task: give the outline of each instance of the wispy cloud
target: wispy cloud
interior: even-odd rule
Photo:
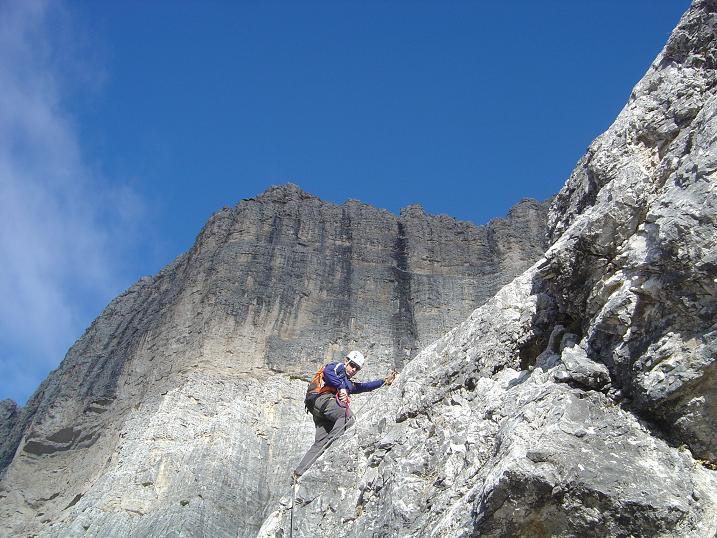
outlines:
[[[65,26],[71,17],[58,3],[39,0],[0,1],[0,398],[11,397],[22,403],[51,369],[57,366],[68,348],[104,303],[128,283],[121,261],[131,239],[129,231],[136,228],[143,211],[142,201],[131,189],[107,180],[94,172],[84,158],[77,128],[64,103],[76,79],[69,80],[66,70],[70,38]],[[89,80],[93,73],[84,71]]]

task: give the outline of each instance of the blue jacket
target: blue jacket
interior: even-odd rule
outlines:
[[[325,384],[335,388],[338,390],[345,389],[350,393],[360,393],[374,390],[380,387],[384,384],[384,380],[380,379],[364,382],[352,382],[346,375],[345,366],[343,362],[333,362],[325,365],[323,371],[323,379]]]

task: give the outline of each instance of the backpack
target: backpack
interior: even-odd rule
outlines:
[[[323,377],[323,365],[315,374],[309,383],[307,389],[304,402],[305,404],[306,413],[312,413],[314,408],[315,402],[319,395],[330,392],[331,393],[335,393],[337,392],[335,388],[325,384]]]

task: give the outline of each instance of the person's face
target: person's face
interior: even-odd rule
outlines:
[[[346,373],[348,378],[350,378],[354,376],[360,369],[361,368],[349,360],[348,359],[345,361]]]

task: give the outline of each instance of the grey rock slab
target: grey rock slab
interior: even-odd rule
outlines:
[[[608,368],[602,363],[589,359],[585,350],[576,345],[564,348],[559,358],[563,365],[558,368],[554,375],[555,381],[573,382],[586,389],[601,390],[605,389],[610,382],[610,374]]]

